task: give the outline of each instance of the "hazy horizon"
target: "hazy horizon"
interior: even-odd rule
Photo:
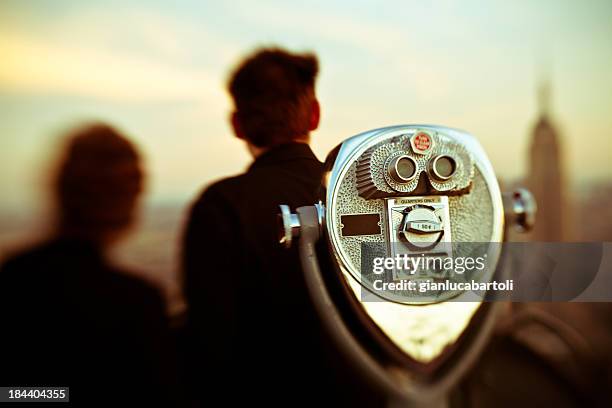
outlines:
[[[366,2],[317,2],[305,5],[276,1],[250,2],[182,2],[48,1],[26,2],[9,0],[0,4],[0,46],[4,57],[0,69],[0,189],[2,196],[1,208],[31,208],[45,202],[44,184],[62,132],[85,120],[105,120],[125,131],[143,150],[149,175],[146,203],[187,202],[205,185],[218,178],[242,172],[250,160],[242,143],[231,135],[227,120],[231,105],[224,87],[228,74],[239,60],[257,46],[275,44],[294,50],[316,51],[322,67],[317,89],[323,110],[321,128],[312,135],[313,148],[320,159],[341,140],[368,129],[403,123],[432,123],[465,129],[480,139],[501,179],[514,180],[523,177],[530,132],[538,116],[537,87],[546,78],[552,88],[551,115],[563,141],[566,170],[571,188],[595,181],[609,181],[612,170],[612,116],[609,111],[612,103],[612,2],[595,1],[585,8],[581,2],[454,2],[390,2],[383,6]]]

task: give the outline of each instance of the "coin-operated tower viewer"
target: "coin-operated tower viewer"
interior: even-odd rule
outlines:
[[[505,272],[499,267],[506,228],[513,225],[524,231],[532,227],[535,216],[535,202],[526,189],[502,196],[492,167],[483,149],[473,136],[461,131],[440,126],[406,125],[372,130],[347,139],[328,155],[322,200],[312,206],[293,209],[281,205],[279,236],[282,245],[298,245],[302,264],[310,294],[321,318],[338,346],[363,374],[387,395],[390,404],[405,406],[444,406],[450,389],[456,384],[481,351],[491,331],[498,306],[497,302],[487,302],[470,291],[452,290],[408,290],[410,285],[468,279],[484,283],[502,279]],[[443,267],[422,267],[408,271],[393,267],[382,275],[372,269],[371,260],[375,258],[398,258],[453,259],[482,256],[486,258],[486,268],[476,269],[469,275],[452,273]]]

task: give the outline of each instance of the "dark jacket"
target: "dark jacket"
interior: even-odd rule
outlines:
[[[285,251],[277,241],[277,216],[280,204],[288,204],[292,210],[301,206],[312,205],[318,201],[323,167],[306,144],[279,145],[260,156],[244,174],[217,182],[206,189],[192,207],[185,234],[183,263],[192,347],[190,359],[195,377],[194,387],[201,396],[203,392],[221,393],[228,403],[236,403],[247,396],[248,400],[284,405],[297,402],[322,401],[321,393],[333,392],[335,384],[326,355],[329,350],[324,340],[319,320],[308,296],[296,247]],[[205,373],[214,373],[214,379],[204,378]]]
[[[177,382],[163,302],[157,290],[135,278],[130,277],[106,263],[96,247],[86,242],[75,240],[61,239],[47,243],[13,258],[6,262],[0,271],[0,321],[2,325],[0,340],[0,386],[70,386],[70,401],[80,406],[113,406],[121,403],[173,405],[179,401]]]

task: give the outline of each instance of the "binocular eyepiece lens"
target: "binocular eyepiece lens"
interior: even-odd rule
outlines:
[[[452,157],[445,155],[440,155],[433,158],[430,165],[431,174],[436,180],[443,181],[449,179],[455,173],[457,165],[455,161]]]
[[[416,164],[414,160],[408,156],[400,156],[390,161],[388,168],[388,172],[392,179],[399,183],[404,183],[409,181],[413,179],[416,174]]]

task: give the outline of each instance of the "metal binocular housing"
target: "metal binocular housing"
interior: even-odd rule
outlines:
[[[285,246],[298,245],[302,267],[313,302],[325,326],[337,345],[360,370],[367,377],[389,396],[389,401],[410,405],[435,406],[443,403],[448,392],[480,353],[492,329],[499,303],[465,297],[455,291],[437,292],[435,297],[398,296],[376,290],[376,276],[364,269],[365,261],[376,257],[397,258],[403,256],[432,258],[457,254],[462,243],[499,243],[504,241],[510,226],[525,232],[532,227],[535,219],[536,205],[530,193],[522,189],[502,196],[492,165],[478,141],[468,133],[446,127],[426,125],[403,125],[370,130],[347,139],[328,155],[320,203],[292,210],[283,204],[279,216],[279,242]],[[490,280],[504,272],[498,266],[503,255],[500,245],[490,245],[487,255],[487,268],[478,279]],[[414,280],[419,279],[416,273],[407,277]]]

